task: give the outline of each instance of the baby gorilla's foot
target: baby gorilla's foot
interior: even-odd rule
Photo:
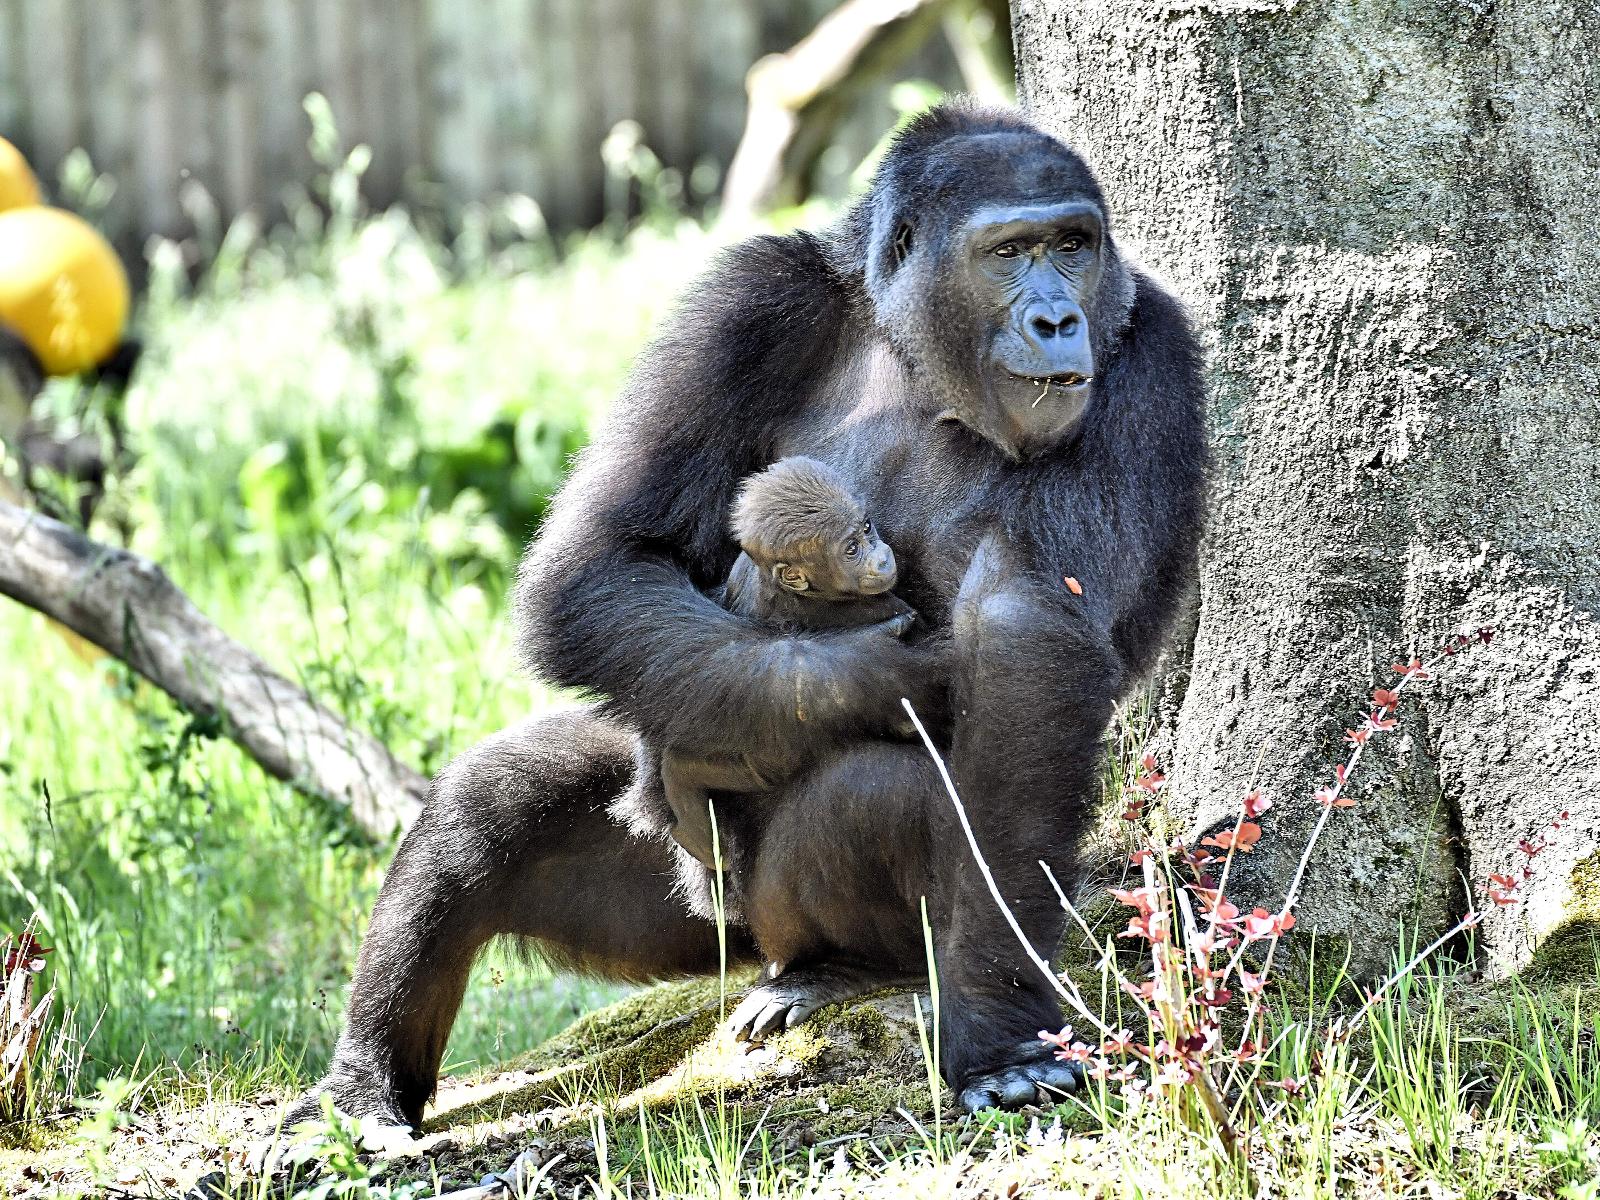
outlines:
[[[886,987],[912,983],[908,977],[880,969],[847,964],[820,964],[815,966],[791,968],[759,984],[747,994],[729,1018],[728,1027],[738,1041],[756,1043],[801,1023],[822,1007]]]
[[[959,1102],[970,1113],[986,1108],[1014,1109],[1038,1102],[1054,1103],[1077,1091],[1082,1079],[1082,1068],[1076,1064],[1058,1061],[1047,1047],[1036,1041],[1028,1041],[1017,1046],[1022,1061],[969,1076],[960,1089]]]

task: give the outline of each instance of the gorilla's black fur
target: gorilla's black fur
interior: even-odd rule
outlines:
[[[742,550],[717,597],[722,606],[775,631],[804,632],[836,631],[878,624],[887,636],[903,636],[914,624],[914,611],[890,590],[898,579],[895,558],[848,484],[832,467],[805,456],[790,456],[744,480],[730,518],[730,529]],[[712,804],[720,793],[724,815],[729,802],[788,784],[808,763],[796,753],[781,759],[765,759],[746,751],[707,757],[658,747],[645,735],[636,748],[634,782],[617,809],[646,834],[662,828],[702,866],[717,866]]]
[[[1111,705],[1151,661],[1192,573],[1202,518],[1206,447],[1198,350],[1177,302],[1119,256],[1098,185],[1079,157],[1014,113],[947,104],[916,120],[896,141],[868,194],[834,231],[756,238],[728,252],[640,361],[609,425],[583,455],[522,567],[516,597],[528,663],[549,680],[599,694],[599,706],[506,730],[449,766],[393,863],[363,948],[346,1023],[326,1086],[343,1109],[415,1123],[430,1092],[474,953],[495,934],[522,935],[565,964],[632,980],[717,970],[717,936],[700,900],[706,874],[649,822],[609,811],[630,780],[634,727],[656,742],[710,755],[805,750],[817,765],[759,804],[735,806],[728,831],[729,880],[743,900],[746,926],[731,931],[733,957],[781,964],[734,1016],[741,1033],[758,1036],[839,997],[925,971],[919,898],[931,913],[943,1001],[942,1068],[968,1107],[1031,1101],[1037,1085],[1071,1082],[1036,1036],[1062,1016],[986,891],[929,761],[918,746],[863,735],[899,724],[901,698],[952,714],[944,744],[984,853],[1034,944],[1048,954],[1064,923],[1038,860],[1069,878]],[[709,600],[736,556],[725,518],[740,480],[792,453],[824,459],[854,486],[901,559],[899,591],[950,650],[935,656],[873,628],[821,634],[772,630]]]

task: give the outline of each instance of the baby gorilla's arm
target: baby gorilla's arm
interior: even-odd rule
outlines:
[[[704,865],[715,868],[709,791],[745,793],[768,791],[772,785],[749,764],[748,757],[704,757],[688,755],[668,750],[662,757],[661,780],[666,800],[676,820],[670,834],[678,844]]]

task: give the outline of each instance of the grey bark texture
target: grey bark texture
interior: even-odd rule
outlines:
[[[272,775],[309,794],[347,808],[355,823],[379,840],[391,840],[415,818],[427,793],[427,781],[371,737],[350,727],[206,618],[157,565],[139,556],[89,540],[63,523],[0,499],[0,593],[45,614],[125,662],[191,712],[221,717],[223,731]]]
[[[1119,237],[1186,298],[1207,338],[1218,471],[1186,681],[1173,688],[1172,805],[1196,831],[1229,821],[1253,773],[1277,803],[1243,879],[1247,896],[1278,901],[1319,809],[1310,795],[1344,753],[1340,739],[1391,662],[1434,649],[1453,631],[1494,626],[1495,640],[1456,657],[1403,703],[1401,729],[1368,758],[1351,791],[1360,806],[1336,813],[1309,873],[1299,920],[1349,948],[1358,973],[1384,971],[1402,923],[1424,938],[1448,928],[1491,873],[1515,871],[1528,859],[1516,846],[1568,809],[1572,820],[1536,858],[1518,906],[1490,911],[1479,939],[1501,970],[1558,962],[1600,929],[1600,356],[1600,6],[1592,0],[1270,3],[1013,0],[1020,97],[1036,118],[1085,153],[1106,189]]]

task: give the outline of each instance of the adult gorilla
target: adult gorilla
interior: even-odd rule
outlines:
[[[584,455],[522,567],[517,595],[527,659],[545,678],[602,696],[598,708],[534,721],[499,734],[450,765],[397,855],[373,914],[327,1088],[343,1110],[415,1124],[430,1093],[475,952],[495,934],[531,938],[542,952],[576,968],[634,981],[718,969],[717,937],[704,903],[705,872],[668,840],[659,814],[614,812],[632,774],[633,727],[686,752],[800,754],[815,766],[779,792],[723,804],[729,880],[745,919],[731,938],[735,958],[765,957],[781,968],[735,1015],[747,1037],[796,1021],[821,1004],[924,970],[919,898],[929,903],[943,994],[943,1070],[968,1108],[1030,1102],[1038,1084],[1071,1085],[1036,1035],[1062,1016],[987,892],[923,749],[892,737],[902,696],[947,717],[946,747],[979,840],[1017,917],[1041,953],[1053,950],[1064,924],[1038,860],[1069,876],[1112,703],[1151,660],[1194,568],[1206,458],[1197,347],[1175,300],[1118,256],[1099,186],[1078,157],[1015,113],[947,104],[914,121],[895,142],[869,193],[833,231],[757,238],[729,251],[641,360],[609,425]],[[939,647],[880,628],[816,635],[785,634],[729,613],[708,598],[736,557],[726,515],[741,478],[793,453],[827,460],[855,486],[903,564],[899,592],[920,611]]]

